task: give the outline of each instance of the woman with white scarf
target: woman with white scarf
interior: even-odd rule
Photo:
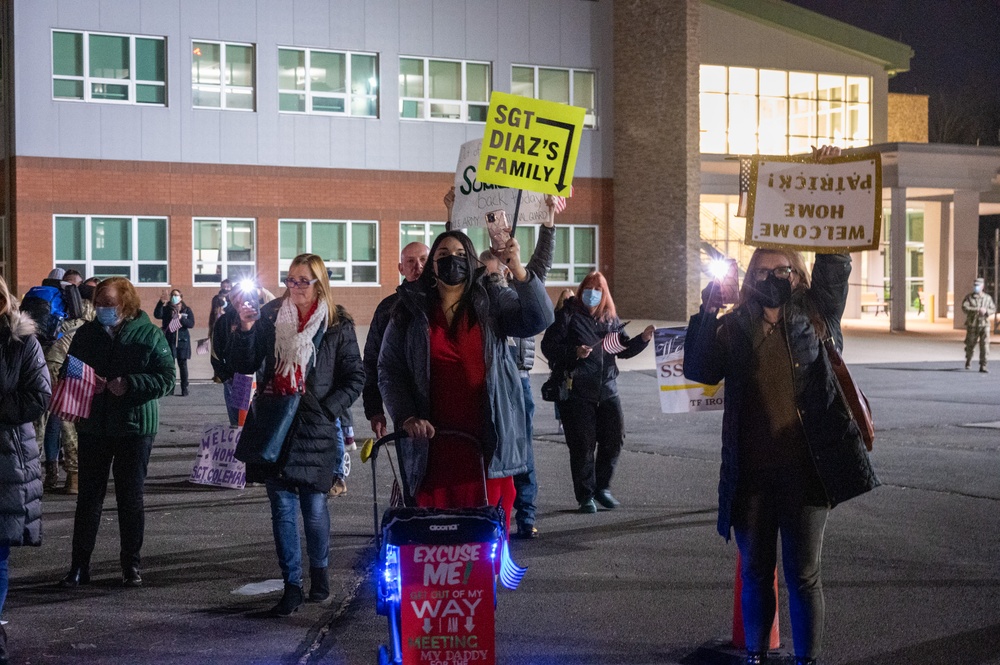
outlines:
[[[302,512],[310,570],[309,600],[320,602],[329,596],[328,572],[330,524],[327,496],[333,483],[336,451],[336,421],[359,396],[365,378],[353,321],[345,309],[335,304],[322,258],[314,254],[302,254],[293,259],[284,283],[287,288],[282,297],[258,309],[247,303],[239,303],[240,325],[226,353],[236,372],[251,374],[263,365],[263,377],[257,384],[262,391],[282,395],[301,395],[295,418],[277,461],[272,464],[250,464],[247,468],[247,481],[265,483],[270,502],[273,530],[278,559],[285,583],[282,598],[270,611],[275,616],[288,616],[302,605],[305,599],[302,585],[303,571],[297,512]]]

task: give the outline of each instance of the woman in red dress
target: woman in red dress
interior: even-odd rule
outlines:
[[[508,528],[514,496],[513,475],[526,471],[527,460],[522,389],[518,370],[507,348],[506,337],[533,337],[553,322],[553,307],[540,280],[522,267],[518,242],[511,238],[500,254],[513,276],[507,288],[487,282],[470,239],[462,232],[452,231],[439,235],[430,249],[430,266],[416,282],[402,284],[397,290],[400,296],[385,334],[379,360],[379,386],[385,405],[397,428],[405,430],[411,438],[399,447],[405,493],[419,506],[444,508],[482,506],[483,469],[486,473],[487,503],[504,507]]]

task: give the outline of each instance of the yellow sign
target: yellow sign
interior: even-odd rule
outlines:
[[[482,182],[531,191],[567,196],[572,181],[586,109],[498,92],[491,95],[491,103],[477,171],[477,179]]]

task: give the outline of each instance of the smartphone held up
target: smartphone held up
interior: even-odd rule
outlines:
[[[738,270],[736,261],[732,259],[721,259],[712,263],[711,270],[715,281],[720,291],[721,297],[721,302],[725,305],[731,305],[736,303],[738,299],[739,288],[738,279]]]
[[[485,214],[487,231],[490,238],[491,250],[494,254],[498,255],[506,246],[511,237],[510,233],[511,227],[507,218],[506,211],[502,209],[491,211]]]

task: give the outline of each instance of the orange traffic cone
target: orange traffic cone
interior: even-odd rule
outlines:
[[[732,642],[734,649],[746,649],[746,641],[743,621],[741,597],[742,588],[741,571],[742,567],[741,558],[737,552],[737,559],[734,590],[734,606],[732,632]],[[769,649],[773,650],[779,648],[780,644],[778,610],[778,597],[777,570],[775,570],[774,588],[775,600],[775,615],[771,629]]]
[[[243,427],[248,413],[248,409],[239,409],[238,423],[239,427]],[[254,376],[251,391],[251,403],[256,390],[256,380]]]

